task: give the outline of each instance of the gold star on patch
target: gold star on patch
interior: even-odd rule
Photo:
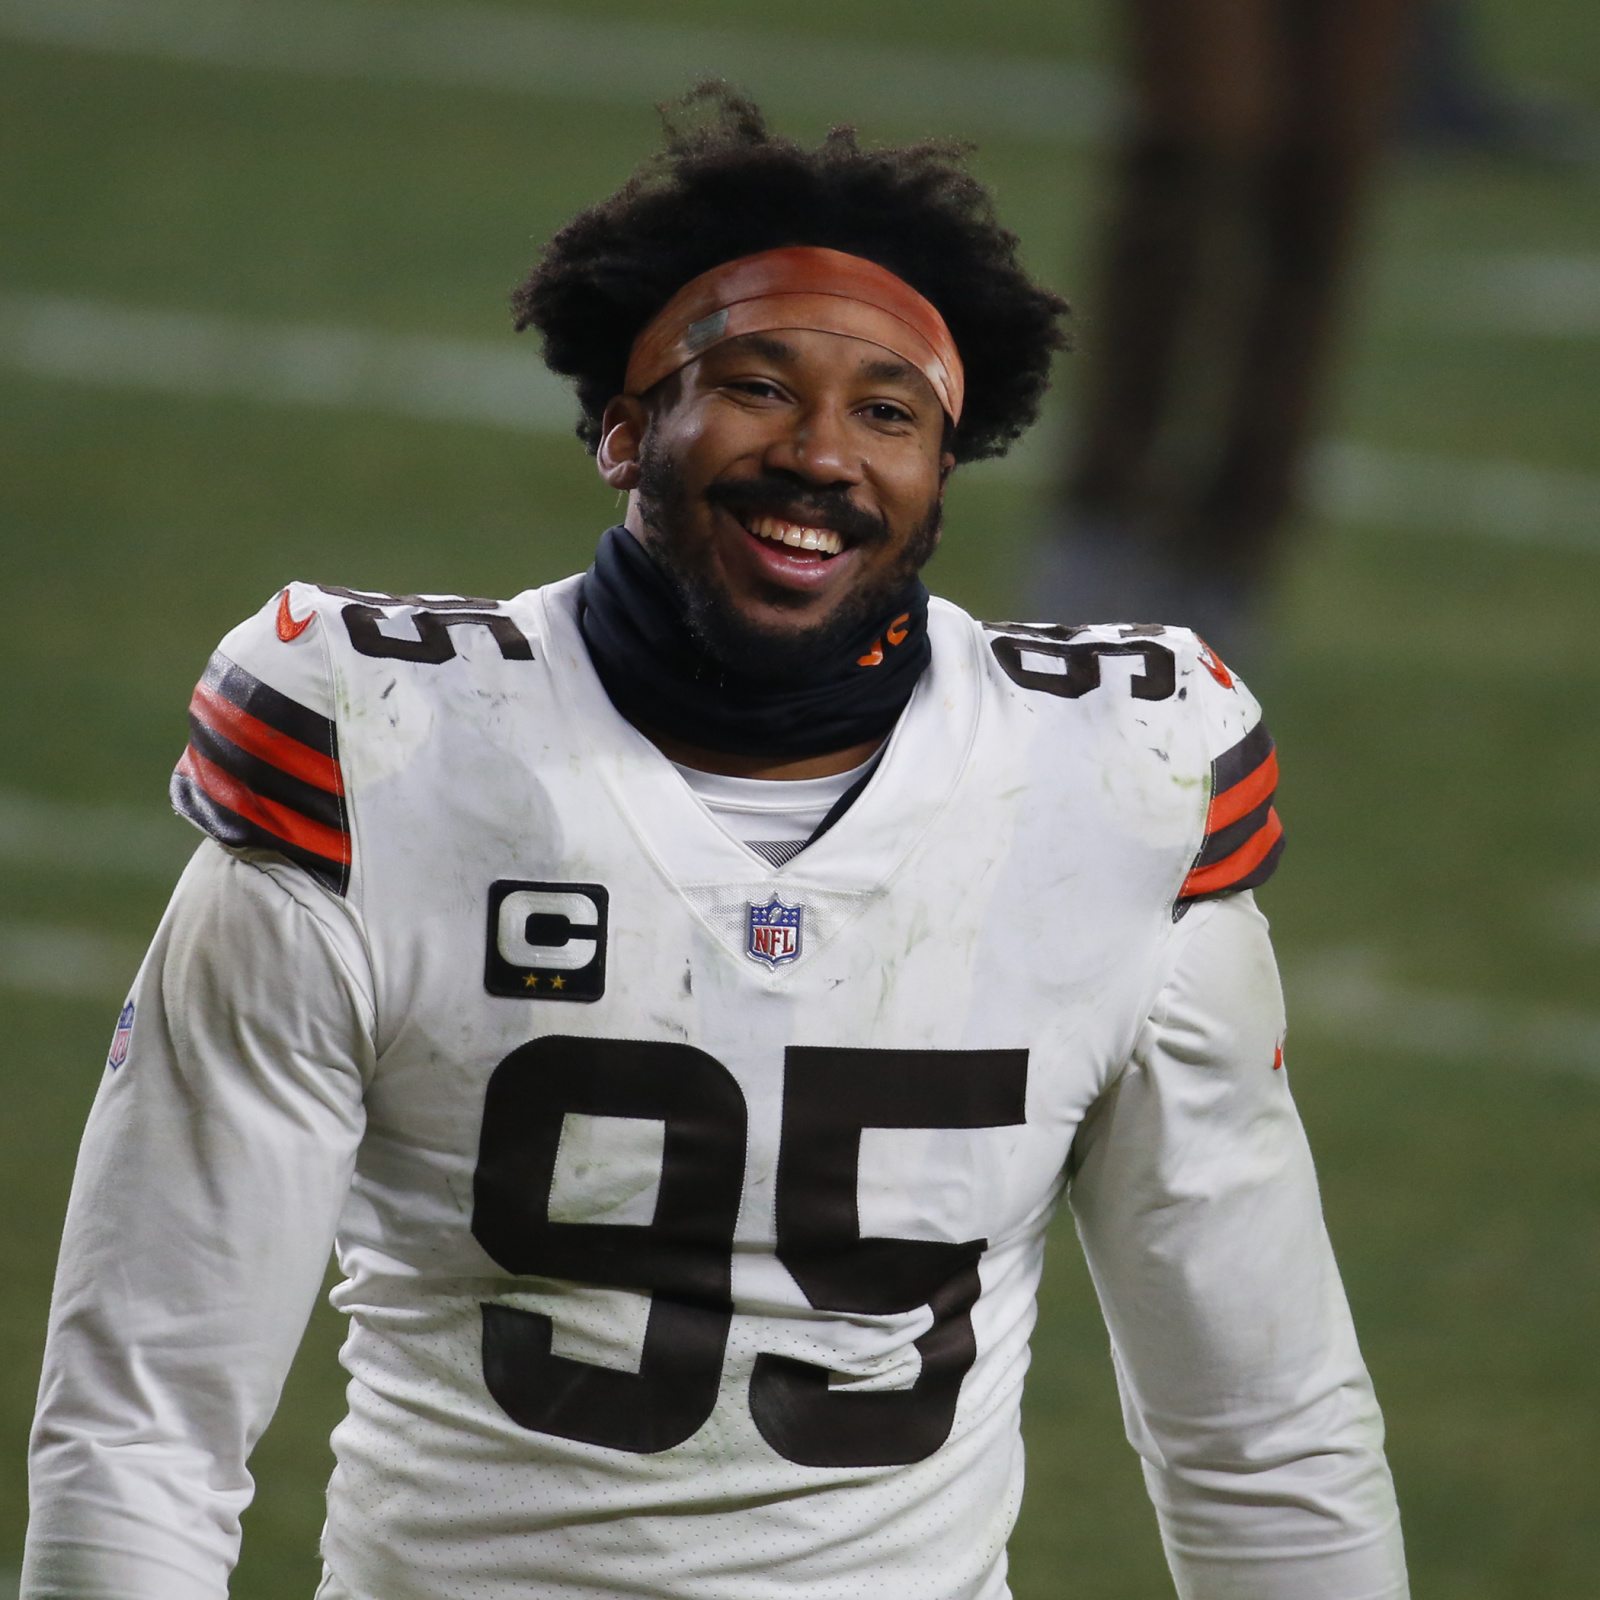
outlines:
[[[537,987],[539,979],[537,974],[530,973],[525,976],[524,983],[525,987],[531,989]]]
[[[562,976],[558,975],[552,978],[551,983],[551,987],[558,990],[564,988],[565,979]]]

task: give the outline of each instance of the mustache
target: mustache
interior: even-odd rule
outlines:
[[[792,522],[829,529],[839,534],[849,546],[869,547],[884,542],[889,536],[887,520],[857,507],[849,498],[848,491],[842,488],[822,488],[771,474],[756,478],[714,482],[705,489],[704,496],[709,503],[737,514],[767,513]]]

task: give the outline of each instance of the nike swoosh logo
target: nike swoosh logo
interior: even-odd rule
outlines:
[[[287,588],[281,593],[276,622],[277,634],[281,641],[288,643],[298,638],[315,620],[317,614],[314,610],[303,619],[296,621],[292,616],[289,604],[289,592]]]
[[[1199,640],[1199,658],[1201,663],[1217,683],[1224,689],[1231,689],[1235,683],[1228,669],[1203,640]]]

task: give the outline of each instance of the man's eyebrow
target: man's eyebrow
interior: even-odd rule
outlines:
[[[864,360],[858,369],[860,376],[870,381],[881,382],[897,382],[910,378],[918,370],[908,362],[878,358]]]
[[[801,358],[795,346],[769,333],[751,332],[725,341],[720,348],[733,354],[745,353],[760,356],[778,364],[793,364]],[[899,383],[914,380],[919,370],[911,363],[886,355],[878,358],[864,358],[857,369],[859,378],[872,383]]]
[[[726,346],[736,351],[746,351],[763,356],[776,362],[793,362],[799,359],[799,353],[795,347],[781,340],[762,333],[749,333],[726,341]]]

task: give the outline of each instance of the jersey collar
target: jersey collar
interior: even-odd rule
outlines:
[[[583,750],[658,872],[694,904],[749,895],[848,897],[862,910],[888,890],[948,803],[969,767],[977,731],[982,678],[977,631],[962,611],[942,601],[931,602],[929,622],[932,657],[865,790],[835,826],[788,864],[774,870],[727,834],[700,804],[669,760],[615,710],[592,665],[577,624],[578,577],[549,586],[539,593],[556,690]]]

